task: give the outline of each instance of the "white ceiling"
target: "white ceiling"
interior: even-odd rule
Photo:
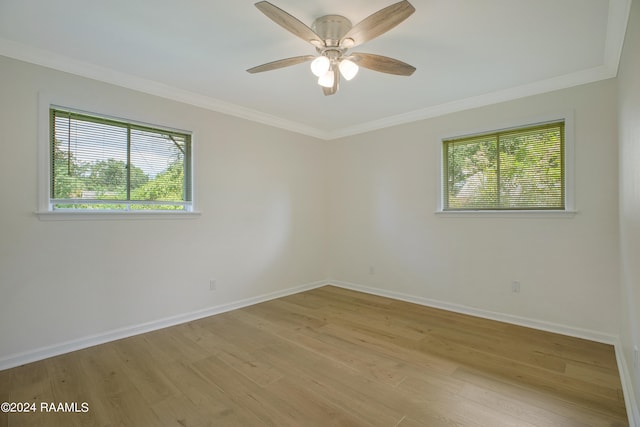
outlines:
[[[306,64],[252,75],[245,69],[273,60],[316,53],[313,47],[275,24],[254,7],[254,0],[101,0],[0,0],[0,55],[10,57],[93,78],[322,138],[329,139],[616,76],[631,0],[410,0],[417,11],[399,26],[354,50],[394,57],[418,68],[411,77],[388,75],[364,69],[351,82],[343,82],[337,95],[325,97]],[[398,0],[274,0],[270,1],[310,26],[315,18],[327,14],[341,14],[355,23]]]

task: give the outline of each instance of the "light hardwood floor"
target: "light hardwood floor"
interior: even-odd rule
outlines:
[[[105,344],[0,372],[0,401],[35,402],[39,410],[42,402],[87,402],[90,411],[84,413],[15,413],[0,415],[0,426],[323,426],[490,426],[628,426],[617,366],[612,346],[449,312],[334,287],[327,286],[185,324]]]

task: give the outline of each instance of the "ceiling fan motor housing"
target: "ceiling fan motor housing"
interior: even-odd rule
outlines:
[[[325,15],[315,20],[312,25],[311,28],[317,35],[321,37],[324,42],[326,47],[338,47],[341,40],[344,36],[352,27],[350,20],[343,16],[339,15]]]

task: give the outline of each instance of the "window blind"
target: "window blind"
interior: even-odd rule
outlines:
[[[191,204],[191,138],[189,134],[74,112],[51,108],[51,138],[50,196],[52,209],[147,210],[187,210]]]
[[[565,204],[564,121],[459,138],[444,140],[443,159],[443,210],[564,210]]]

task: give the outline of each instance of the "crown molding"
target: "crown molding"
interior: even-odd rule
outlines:
[[[274,127],[324,140],[333,140],[462,111],[526,97],[616,77],[625,36],[632,0],[610,0],[603,64],[596,67],[531,83],[437,105],[347,127],[330,130],[321,129],[213,98],[136,76],[68,57],[49,51],[39,49],[0,37],[0,55],[134,90]]]
[[[495,104],[581,85],[615,77],[617,72],[617,65],[615,69],[605,65],[544,80],[454,101],[376,120],[337,130],[330,133],[327,139],[336,139],[408,123],[441,116],[448,114]]]
[[[0,37],[0,55],[64,72],[130,89],[152,95],[240,118],[259,123],[326,140],[326,134],[321,130],[292,121],[189,91],[181,89],[158,82],[72,58],[49,51],[36,48]]]
[[[631,4],[632,0],[609,0],[609,7],[605,45],[604,58],[604,65],[613,71],[614,75],[617,75],[619,65],[630,14]]]

